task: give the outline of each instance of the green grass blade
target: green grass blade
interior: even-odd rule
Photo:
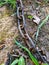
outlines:
[[[25,65],[25,61],[23,57],[21,56],[19,60],[18,65]]]
[[[27,48],[23,46],[14,39],[14,40],[16,44],[17,45],[23,49],[27,52],[28,52],[28,54],[35,65],[39,65],[38,61],[31,53]]]
[[[36,34],[36,39],[35,40],[37,41],[39,33],[40,30],[43,25],[44,27],[44,23],[45,25],[49,18],[49,14],[41,23],[42,24],[39,24]]]
[[[10,65],[16,65],[17,64],[19,60],[17,59],[13,61]]]

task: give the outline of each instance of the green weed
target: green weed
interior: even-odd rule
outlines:
[[[10,4],[10,7],[13,7],[13,10],[16,6],[16,0],[2,0],[4,1],[1,0],[0,3],[0,7],[6,4]]]

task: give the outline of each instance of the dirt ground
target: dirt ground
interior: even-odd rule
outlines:
[[[17,38],[18,39],[22,41],[20,42],[24,42],[22,38],[21,40],[20,33],[18,33],[17,22],[16,16],[15,15],[11,16],[13,13],[14,12],[10,9],[6,9],[8,8],[5,6],[4,6],[0,8],[0,63],[2,63],[6,61],[7,55],[8,52],[12,52],[11,51],[14,46],[15,49],[15,45],[13,44],[13,40],[16,36]],[[28,0],[24,0],[23,2],[24,6],[24,10],[25,10],[24,14],[28,12],[30,13],[34,13],[36,15],[41,19],[39,20],[43,20],[49,13],[49,6],[44,4],[44,1],[43,3],[39,1],[41,0],[38,1],[40,2],[36,2],[39,4],[35,4],[34,0],[33,1],[31,0],[26,1]],[[45,24],[47,25],[44,25],[40,31],[37,43],[37,46],[39,46],[39,48],[44,48],[45,51],[47,56],[47,60],[49,61],[49,19],[47,23]],[[26,17],[26,21],[28,34],[32,37],[33,41],[35,39],[34,36],[37,29],[38,25],[34,23],[34,22],[30,20]],[[30,59],[26,60],[26,62],[29,62],[30,60],[31,64],[29,63],[26,64],[28,65],[32,65],[32,63]],[[41,3],[42,3],[42,4],[41,5]]]

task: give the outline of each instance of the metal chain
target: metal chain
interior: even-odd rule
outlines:
[[[29,41],[32,46],[32,50],[33,49],[37,52],[41,59],[44,63],[47,63],[46,59],[44,59],[40,52],[37,50],[35,44],[27,32],[26,27],[26,21],[24,15],[24,9],[23,11],[24,8],[22,2],[22,0],[17,0],[17,12],[18,24],[18,28],[21,35],[25,40],[28,46],[31,47],[29,45]]]

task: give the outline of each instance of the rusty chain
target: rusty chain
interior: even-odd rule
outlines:
[[[25,38],[25,41],[30,49],[29,41],[32,46],[32,50],[33,49],[37,52],[41,59],[44,63],[47,63],[47,60],[44,58],[43,57],[36,47],[35,44],[27,32],[26,28],[27,26],[26,25],[26,21],[24,15],[24,9],[23,5],[22,0],[17,0],[17,12],[18,24],[18,28],[20,33],[23,38],[24,40]]]

